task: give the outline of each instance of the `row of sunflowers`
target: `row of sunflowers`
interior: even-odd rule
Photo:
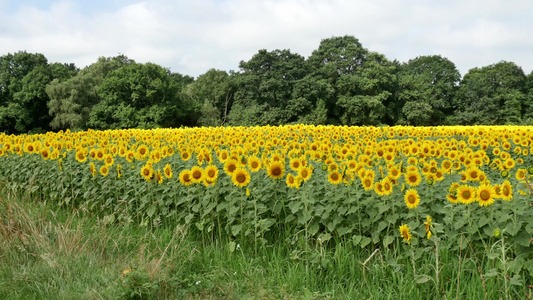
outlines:
[[[187,223],[206,234],[258,239],[265,243],[279,236],[280,231],[291,229],[290,239],[319,239],[323,241],[345,239],[362,247],[377,245],[391,247],[400,243],[407,246],[426,245],[436,238],[447,241],[452,248],[463,248],[462,239],[481,245],[505,233],[515,243],[516,255],[524,260],[517,269],[527,268],[533,273],[531,238],[533,234],[533,219],[530,180],[533,174],[533,126],[366,127],[289,125],[274,127],[226,127],[141,130],[137,129],[98,131],[64,132],[29,135],[0,135],[0,176],[15,189],[24,189],[60,204],[84,207],[111,222],[138,222],[157,226],[169,222]]]

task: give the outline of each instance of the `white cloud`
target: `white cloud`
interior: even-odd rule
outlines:
[[[43,53],[50,61],[73,62],[80,68],[96,61],[99,56],[112,56],[122,53],[139,62],[151,61],[176,72],[196,76],[212,68],[237,70],[239,61],[248,59],[260,49],[287,49],[307,57],[319,46],[320,40],[333,36],[354,35],[368,50],[380,52],[390,59],[405,61],[421,55],[441,54],[454,62],[463,74],[473,67],[480,67],[504,60],[514,61],[528,73],[533,69],[533,41],[527,31],[533,24],[529,14],[533,9],[533,2],[487,0],[483,2],[473,1],[405,1],[383,0],[369,2],[342,0],[323,1],[319,0],[205,0],[189,1],[185,0],[119,1],[123,5],[91,10],[74,1],[56,0],[46,9],[20,5],[13,13],[0,12],[0,55],[21,50]],[[0,0],[0,8],[7,7],[6,1]],[[100,1],[98,5],[106,5],[107,1]]]

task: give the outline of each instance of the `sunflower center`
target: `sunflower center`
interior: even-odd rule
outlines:
[[[236,178],[239,183],[241,183],[245,182],[245,176],[241,174],[239,174]]]
[[[469,199],[471,197],[471,193],[469,191],[465,191],[462,193],[462,197],[465,199]]]
[[[280,175],[281,173],[281,169],[279,168],[273,168],[272,170],[272,174],[276,176]]]
[[[202,178],[201,177],[201,172],[197,171],[196,171],[191,175],[196,179]]]
[[[407,201],[408,199],[408,202],[412,204],[416,203],[416,197],[413,195],[409,195]]]
[[[479,195],[481,200],[486,201],[489,199],[490,199],[490,192],[485,190],[484,190],[482,191],[481,191]]]

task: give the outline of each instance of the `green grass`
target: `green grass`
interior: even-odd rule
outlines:
[[[522,299],[531,297],[531,290],[523,280],[521,286],[504,277],[499,270],[495,276],[490,269],[501,270],[501,260],[487,259],[484,253],[475,253],[467,248],[462,253],[453,253],[440,246],[438,261],[434,247],[414,258],[414,253],[398,239],[389,249],[361,249],[346,241],[329,241],[323,244],[318,241],[305,241],[295,236],[279,236],[274,243],[264,245],[248,240],[206,238],[184,226],[169,226],[141,226],[131,223],[109,222],[82,209],[65,209],[27,195],[5,189],[0,190],[0,299],[246,299],[500,299]],[[437,260],[439,267],[438,278],[435,271]]]

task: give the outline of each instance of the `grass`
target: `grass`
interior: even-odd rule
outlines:
[[[304,241],[293,236],[280,236],[277,242],[259,246],[253,241],[241,241],[233,239],[206,239],[186,226],[141,226],[131,223],[109,222],[90,213],[82,208],[70,209],[61,208],[24,193],[18,193],[4,187],[0,192],[0,299],[431,299],[518,299],[531,298],[531,291],[526,284],[514,285],[498,271],[495,276],[490,270],[498,268],[498,260],[489,260],[484,255],[467,248],[462,253],[453,253],[440,246],[438,259],[434,248],[416,257],[399,240],[389,249],[375,249],[354,247],[349,241],[336,241],[323,244],[317,241]]]

